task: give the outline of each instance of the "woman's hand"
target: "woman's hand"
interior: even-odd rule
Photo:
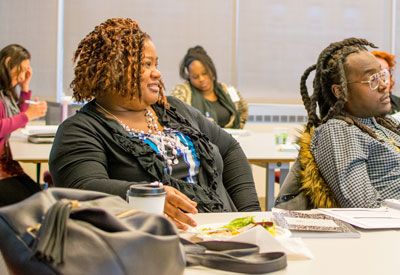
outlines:
[[[164,207],[164,213],[176,224],[179,229],[187,230],[189,228],[188,225],[193,226],[197,226],[196,222],[190,217],[183,211],[193,214],[197,214],[198,212],[196,208],[197,203],[190,200],[187,196],[176,189],[170,186],[165,186],[164,184],[164,188],[167,194]]]
[[[29,65],[29,67],[25,73],[25,74],[22,81],[20,82],[21,88],[21,90],[27,92],[29,91],[29,87],[30,81],[32,77],[32,69]]]
[[[47,111],[47,102],[45,101],[38,102],[38,98],[36,96],[35,101],[39,103],[35,104],[31,104],[25,112],[25,113],[27,116],[29,121],[31,120],[45,116],[45,115]]]

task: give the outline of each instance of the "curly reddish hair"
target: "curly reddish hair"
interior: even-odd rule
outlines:
[[[74,78],[70,85],[73,91],[73,96],[78,102],[89,101],[95,98],[99,95],[107,93],[117,94],[128,97],[130,100],[137,97],[141,100],[142,94],[140,87],[142,68],[143,53],[144,43],[146,39],[151,39],[149,35],[141,30],[137,22],[127,18],[111,18],[97,26],[79,43],[72,62],[77,63],[74,69]],[[163,83],[160,79],[160,92],[158,102],[167,106]]]
[[[378,51],[372,51],[371,53],[376,57],[380,58],[384,60],[388,63],[390,70],[389,70],[391,78],[390,87],[390,89],[391,91],[395,83],[393,79],[393,77],[392,72],[396,63],[395,59],[395,55],[387,53],[388,52]]]

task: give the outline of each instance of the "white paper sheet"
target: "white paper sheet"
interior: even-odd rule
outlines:
[[[30,135],[39,134],[54,134],[57,132],[58,126],[59,125],[31,125],[27,126],[23,129],[20,131],[24,134],[28,136]]]

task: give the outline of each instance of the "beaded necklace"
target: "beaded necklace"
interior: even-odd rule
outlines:
[[[146,133],[151,134],[154,132],[158,132],[158,126],[153,114],[147,107],[145,110],[145,115],[144,113],[146,120],[148,129]],[[120,119],[105,108],[99,104],[100,103],[95,102],[98,107],[99,107],[105,112],[110,115],[117,120],[124,129],[126,131],[132,134],[139,133],[144,133],[144,131],[135,129],[130,127],[122,122]]]
[[[118,117],[99,104],[100,103],[95,102],[97,106],[117,120],[119,123],[131,136],[136,137],[142,140],[146,143],[147,139],[153,143],[156,147],[156,151],[162,156],[165,163],[167,167],[169,174],[172,174],[172,166],[179,163],[178,155],[189,150],[187,145],[183,144],[179,137],[174,134],[172,129],[164,128],[165,133],[158,130],[158,126],[155,118],[152,112],[147,108],[145,113],[148,129],[147,134],[142,130],[138,130],[130,127],[122,122]]]

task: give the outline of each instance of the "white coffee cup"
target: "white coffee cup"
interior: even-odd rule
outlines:
[[[165,190],[162,183],[155,182],[157,183],[131,185],[127,192],[127,196],[129,204],[131,205],[133,209],[139,210],[145,212],[157,214],[162,215],[164,211],[164,205],[166,194]]]

